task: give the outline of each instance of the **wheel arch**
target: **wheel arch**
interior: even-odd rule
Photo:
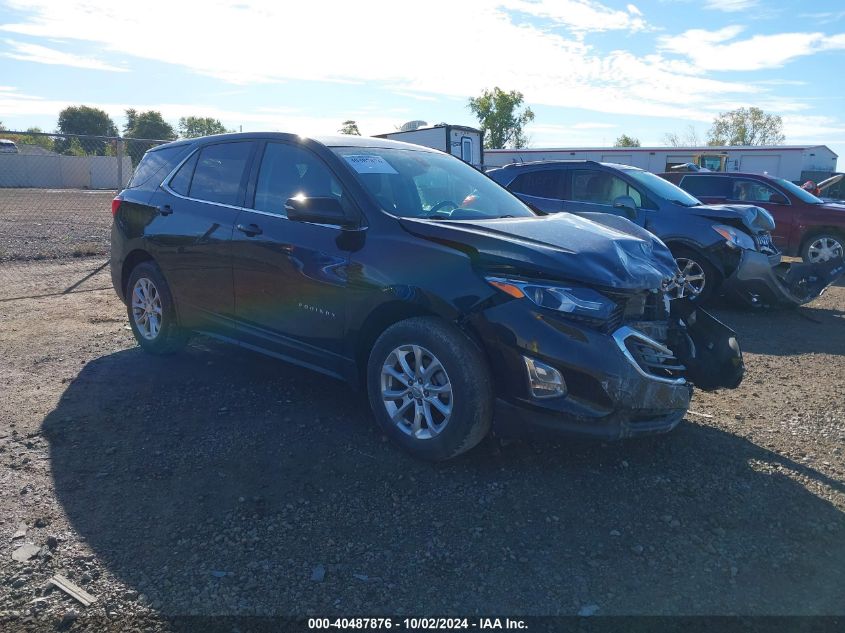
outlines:
[[[382,303],[369,313],[358,330],[355,340],[353,353],[358,377],[357,383],[358,388],[366,388],[366,370],[370,352],[379,336],[388,328],[396,323],[411,318],[425,316],[439,316],[434,312],[417,303],[397,300]]]
[[[125,297],[128,296],[128,292],[127,285],[131,274],[135,267],[144,262],[149,261],[155,261],[150,253],[143,249],[134,249],[124,258],[121,270],[121,288]]]
[[[674,256],[677,249],[691,251],[704,259],[708,263],[715,268],[718,273],[723,277],[727,276],[724,263],[703,248],[698,244],[689,240],[683,239],[671,239],[664,242]]]
[[[461,331],[482,353],[489,364],[489,358],[478,334],[466,319],[462,318],[454,319],[420,303],[397,300],[384,303],[375,308],[366,318],[358,330],[355,340],[353,353],[357,375],[357,387],[366,388],[367,365],[369,358],[369,354],[378,338],[383,332],[396,323],[415,317],[433,317],[442,319],[446,323],[450,323]]]
[[[811,240],[821,235],[830,234],[839,238],[845,242],[845,229],[840,227],[825,225],[815,226],[805,232],[801,240],[798,251],[798,255],[802,256],[806,248]]]

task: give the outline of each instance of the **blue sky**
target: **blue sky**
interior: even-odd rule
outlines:
[[[632,2],[585,0],[479,0],[411,2],[275,2],[264,0],[209,1],[201,3],[154,0],[130,3],[113,0],[0,0],[0,119],[8,128],[55,128],[58,112],[69,103],[101,106],[122,126],[125,108],[158,109],[174,125],[181,115],[214,116],[233,129],[334,133],[345,119],[356,119],[363,134],[388,132],[410,119],[475,125],[466,99],[494,85],[523,92],[537,119],[527,129],[534,147],[611,145],[622,132],[638,137],[644,145],[662,145],[664,133],[694,130],[702,140],[715,114],[741,106],[757,106],[783,117],[788,144],[824,143],[845,157],[845,90],[841,87],[845,47],[845,4],[840,0],[793,1],[739,0],[636,0]]]

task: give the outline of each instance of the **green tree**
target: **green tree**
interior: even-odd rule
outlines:
[[[127,123],[124,127],[124,136],[128,138],[136,138],[162,140],[174,140],[178,137],[173,127],[164,120],[160,112],[156,111],[137,112],[135,109],[128,109],[125,111]]]
[[[84,156],[88,154],[77,136],[69,139],[64,139],[61,153],[70,156]],[[105,148],[102,155],[105,155],[107,147]]]
[[[779,145],[785,141],[781,116],[766,114],[762,109],[755,107],[737,109],[729,112],[722,113],[715,119],[708,133],[707,144],[713,146],[738,145]]]
[[[640,141],[637,137],[628,136],[627,134],[623,134],[617,138],[614,144],[614,147],[640,147],[641,145]]]
[[[517,91],[506,92],[495,86],[492,91],[485,89],[479,97],[469,99],[468,106],[478,120],[485,135],[485,147],[491,149],[511,147],[519,149],[527,145],[528,139],[523,132],[524,125],[534,120],[534,114],[530,107],[521,108],[524,100],[522,93]]]
[[[233,131],[226,129],[224,125],[217,119],[209,117],[200,117],[190,116],[179,118],[178,128],[180,136],[184,138],[194,138],[217,134],[222,134]]]
[[[137,120],[138,115],[137,110],[133,108],[125,109],[126,122],[123,127],[123,135],[126,136],[127,132],[131,130],[135,127]]]
[[[50,151],[54,151],[55,147],[53,138],[49,136],[43,136],[39,134],[43,131],[37,127],[31,127],[26,130],[27,134],[17,135],[16,142],[20,145],[31,145],[38,146]]]
[[[355,135],[360,136],[361,134],[355,120],[347,120],[343,122],[342,127],[338,130],[340,134],[347,135]]]
[[[104,136],[117,136],[118,131],[113,121],[106,112],[98,108],[82,105],[77,106],[69,106],[60,112],[57,125],[59,133],[66,134]],[[84,139],[84,141],[77,139],[77,143],[74,147],[74,151],[83,150],[83,153],[101,155],[105,153],[106,144],[104,140],[94,139]],[[60,153],[65,153],[70,149],[72,142],[70,138],[56,139],[55,148]]]

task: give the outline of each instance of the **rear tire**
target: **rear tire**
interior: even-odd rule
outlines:
[[[440,461],[452,458],[474,447],[485,437],[491,426],[493,414],[492,384],[485,358],[476,345],[455,327],[435,317],[415,317],[394,324],[381,334],[370,353],[367,369],[367,389],[371,407],[379,426],[392,440],[414,456],[427,460]]]
[[[845,256],[845,238],[837,233],[830,231],[818,233],[807,238],[801,250],[801,254],[802,260],[806,263],[820,263],[836,257],[841,257]]]
[[[158,266],[153,261],[145,261],[136,266],[130,274],[126,289],[127,311],[131,328],[138,344],[147,352],[158,355],[172,354],[183,348],[187,342],[187,334],[179,327],[175,307],[169,287]]]
[[[713,297],[721,283],[721,276],[715,267],[700,253],[690,248],[678,247],[671,250],[681,272],[690,278],[687,286],[677,298],[690,298],[697,297],[698,303],[704,303]],[[697,284],[700,290],[696,293],[690,292]]]

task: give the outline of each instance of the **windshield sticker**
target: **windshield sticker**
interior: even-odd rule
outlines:
[[[399,174],[383,157],[376,155],[347,155],[343,157],[358,173],[367,174]]]

